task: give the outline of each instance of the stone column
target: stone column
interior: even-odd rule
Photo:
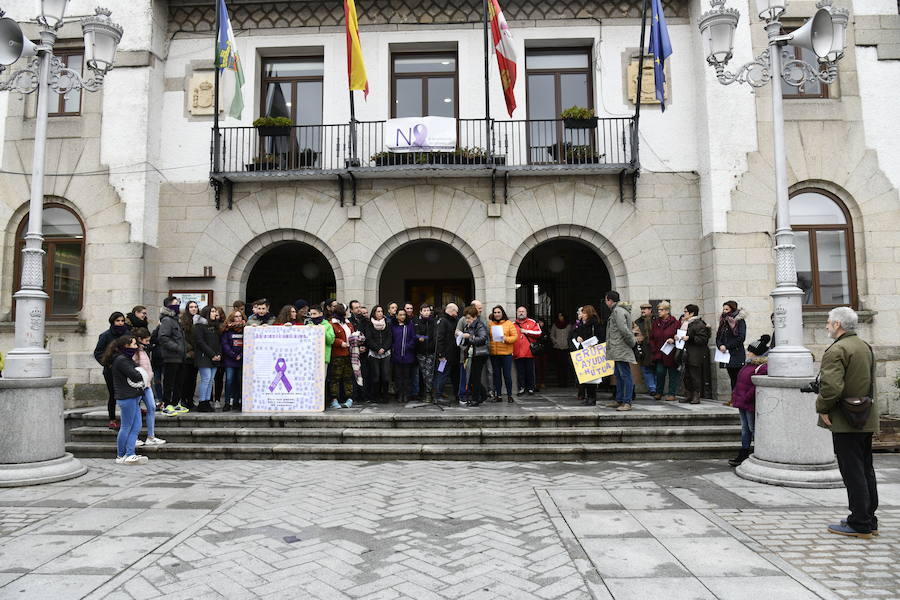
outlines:
[[[22,379],[0,378],[0,487],[9,487],[42,484],[78,477],[86,472],[85,466],[65,450],[65,431],[63,407],[63,389],[66,379],[59,377]]]
[[[844,486],[836,463],[830,431],[817,426],[817,414],[815,410],[815,394],[800,392],[800,388],[809,383],[811,378],[754,376],[753,381],[756,386],[756,413],[754,453],[736,469],[736,474],[742,478],[763,483],[792,487],[819,488],[835,488]]]

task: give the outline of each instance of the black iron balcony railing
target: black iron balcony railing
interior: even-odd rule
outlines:
[[[589,119],[572,123],[561,119],[486,122],[482,119],[458,119],[457,124],[457,148],[452,151],[427,151],[399,152],[387,150],[384,137],[385,121],[330,125],[303,125],[280,128],[224,127],[219,129],[218,153],[213,139],[211,169],[214,175],[277,172],[292,174],[342,172],[348,170],[405,170],[455,168],[489,168],[522,171],[557,170],[569,168],[619,172],[634,166],[633,147],[633,117]]]

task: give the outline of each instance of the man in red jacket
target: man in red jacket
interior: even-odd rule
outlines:
[[[518,395],[522,395],[527,391],[528,395],[533,395],[535,390],[535,380],[534,357],[530,346],[532,342],[538,341],[541,335],[541,330],[537,322],[528,317],[527,310],[524,306],[518,306],[516,313],[516,320],[514,324],[517,330],[518,336],[513,347],[513,357],[517,372],[518,390]]]

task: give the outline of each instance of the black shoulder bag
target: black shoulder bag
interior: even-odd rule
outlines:
[[[841,409],[849,424],[857,429],[863,429],[868,421],[874,404],[875,358],[871,346],[867,344],[872,360],[872,365],[870,377],[870,387],[868,396],[860,397],[850,397],[841,399],[839,403]]]

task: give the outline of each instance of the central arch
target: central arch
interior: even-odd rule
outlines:
[[[418,271],[410,271],[410,277],[403,277],[411,282],[421,281],[428,285],[429,281],[456,279],[459,280],[470,279],[470,296],[466,301],[484,294],[485,286],[484,269],[475,252],[467,243],[449,231],[428,227],[419,227],[399,232],[384,242],[372,257],[366,273],[365,296],[370,302],[380,302],[413,300],[413,298],[389,297],[382,296],[382,282],[385,276],[397,278],[397,274],[392,273],[393,265],[404,265],[400,253],[408,249],[413,250]],[[405,281],[400,290],[395,282],[384,293],[407,293]],[[439,273],[440,264],[453,269],[436,278],[434,273]],[[443,298],[435,298],[435,305],[440,304]],[[464,270],[466,266],[469,272],[467,277]],[[452,272],[461,277],[451,277]],[[419,272],[421,277],[414,276]]]

